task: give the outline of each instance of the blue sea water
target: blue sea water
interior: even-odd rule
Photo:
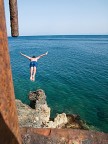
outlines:
[[[16,98],[20,99],[24,103],[29,104],[28,95],[29,91],[40,89],[44,90],[47,96],[47,102],[51,109],[51,113],[52,117],[56,115],[56,113],[61,113],[63,112],[71,114],[72,113],[80,115],[82,119],[86,120],[89,124],[94,126],[101,131],[108,132],[108,36],[102,35],[91,35],[83,36],[79,35],[75,36],[66,36],[63,35],[59,36],[26,36],[15,38],[8,37],[9,46],[9,50],[12,70],[13,78],[15,93]],[[24,57],[20,55],[20,52],[30,56],[35,55],[37,56],[46,52],[47,51],[49,52],[47,56],[45,56],[38,61],[38,65],[36,77],[36,81],[32,83],[29,79],[29,60]]]

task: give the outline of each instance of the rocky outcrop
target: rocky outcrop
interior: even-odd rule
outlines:
[[[43,90],[39,89],[39,90],[32,92],[29,93],[29,98],[31,103],[30,104],[31,107],[35,107],[35,109],[38,114],[39,120],[43,122],[44,123],[48,122],[50,117],[50,109],[47,104],[46,100],[46,96]]]
[[[80,116],[72,114],[68,115],[70,114],[61,113],[63,114],[57,114],[57,116],[52,120],[51,121],[50,114],[50,110],[51,112],[50,106],[49,108],[47,104],[45,92],[43,90],[39,89],[40,90],[34,91],[29,93],[30,105],[30,106],[27,105],[22,103],[20,100],[16,100],[16,102],[18,114],[19,123],[20,127],[26,127],[43,128],[65,128],[82,129],[89,129],[89,126],[82,120],[81,120]]]
[[[80,116],[73,114],[68,114],[66,115],[65,113],[59,114],[52,120],[51,121],[50,114],[50,109],[47,104],[46,100],[46,96],[43,90],[36,90],[38,91],[30,92],[29,94],[29,98],[31,101],[31,102],[30,106],[27,105],[22,103],[20,100],[16,100],[17,109],[20,128],[21,138],[22,136],[22,142],[25,144],[71,144],[108,144],[108,134],[103,133],[89,130],[90,129],[88,125],[82,120],[81,120]]]
[[[87,126],[87,123],[83,120],[81,119],[79,115],[73,114],[68,114],[66,115],[67,117],[67,122],[65,126],[65,128],[79,129],[82,129],[87,130],[91,129],[91,128],[88,124]],[[92,126],[92,130],[93,128]]]
[[[29,94],[29,98],[31,102],[29,107],[28,105],[22,103],[20,100],[16,100],[16,103],[18,115],[19,123],[20,127],[26,127],[43,128],[60,128],[64,126],[67,122],[67,118],[65,113],[61,114],[58,114],[56,118],[52,122],[50,119],[50,107],[48,107],[46,100],[46,96],[43,90],[36,90],[38,91],[30,92]],[[36,109],[33,109],[34,108]]]

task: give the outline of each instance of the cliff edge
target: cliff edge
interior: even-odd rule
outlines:
[[[81,119],[79,115],[71,114],[64,114],[66,113],[59,114],[53,119],[50,118],[50,113],[51,109],[49,108],[47,104],[45,92],[43,90],[39,89],[40,90],[34,91],[29,93],[30,105],[30,106],[27,105],[22,103],[20,100],[16,100],[17,111],[18,113],[18,117],[20,128],[21,135],[23,143],[26,144],[108,144],[108,134],[102,132],[98,132],[91,130],[90,126],[87,125],[86,122]]]

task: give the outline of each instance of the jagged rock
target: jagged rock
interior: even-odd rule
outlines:
[[[47,104],[46,100],[46,96],[44,91],[40,89],[36,91],[34,91],[29,93],[29,98],[31,102],[31,105],[33,101],[34,106],[33,105],[27,106],[29,105],[23,104],[20,100],[16,100],[17,109],[18,113],[18,116],[20,127],[26,127],[43,128],[66,128],[83,129],[89,129],[88,124],[87,126],[85,121],[81,120],[80,116],[72,114],[68,114],[66,115],[65,113],[59,114],[52,120],[50,120],[50,109]],[[35,107],[33,108],[35,109],[31,108],[31,107]]]
[[[35,100],[43,99],[45,101],[46,100],[46,96],[44,91],[42,89],[38,89],[38,90],[32,92],[30,91],[29,95],[29,99],[32,101],[37,101]]]
[[[20,127],[40,127],[38,128],[42,127],[43,123],[47,123],[49,121],[50,115],[50,109],[47,105],[46,98],[45,94],[43,90],[38,90],[34,92],[30,92],[29,97],[30,100],[35,101],[34,104],[35,102],[35,109],[33,109],[29,106],[25,104],[23,104],[20,100],[16,100],[16,104],[17,108],[18,116]]]
[[[60,128],[64,126],[67,122],[67,118],[65,113],[61,113],[63,114],[58,114],[56,118],[54,119],[54,123],[55,123],[57,128]]]
[[[20,100],[16,100],[17,109],[18,113],[18,117],[21,130],[21,135],[23,143],[28,144],[34,144],[32,143],[39,144],[67,144],[84,144],[88,143],[92,144],[107,144],[108,142],[108,134],[98,132],[94,131],[80,130],[81,129],[89,129],[89,127],[87,126],[85,121],[81,120],[80,116],[72,114],[67,114],[67,115],[64,113],[56,115],[58,116],[52,120],[53,121],[49,120],[50,116],[50,108],[48,108],[44,91],[40,90],[37,91],[39,92],[32,92],[32,98],[30,97],[34,102],[35,104],[35,109],[33,109],[29,106],[25,104],[23,104]],[[56,128],[72,128],[70,129],[54,129]],[[45,129],[40,129],[43,128]],[[48,118],[47,116],[48,114]],[[46,115],[46,119],[45,117]]]
[[[43,124],[43,127],[54,128],[60,128],[64,127],[67,122],[67,118],[65,113],[61,113],[63,114],[58,114],[56,118],[55,117],[54,121],[48,121],[48,122]]]
[[[89,127],[84,120],[81,119],[79,115],[73,114],[66,114],[67,118],[67,125],[66,123],[65,128],[69,128],[78,129],[82,129],[89,130],[90,128]]]
[[[31,92],[31,90],[29,94],[29,99],[31,103],[30,106],[34,108],[36,107],[33,107],[37,105],[35,104],[39,102],[39,104],[46,104],[46,96],[43,90],[41,89],[39,89],[39,90]]]
[[[20,127],[41,127],[39,126],[43,123],[41,122],[40,122],[38,117],[38,113],[36,113],[35,109],[30,108],[28,105],[24,104],[19,100],[16,100],[17,111],[18,113],[18,118]]]
[[[40,120],[42,120],[44,122],[48,122],[50,117],[50,109],[47,104],[46,100],[46,96],[43,90],[39,89],[39,90],[32,92],[29,93],[29,97],[30,101],[34,103],[35,105],[35,109],[38,114]]]

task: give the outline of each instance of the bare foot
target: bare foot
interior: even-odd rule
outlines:
[[[31,81],[33,81],[32,75],[30,78]]]
[[[35,76],[32,76],[32,81],[35,81]]]

